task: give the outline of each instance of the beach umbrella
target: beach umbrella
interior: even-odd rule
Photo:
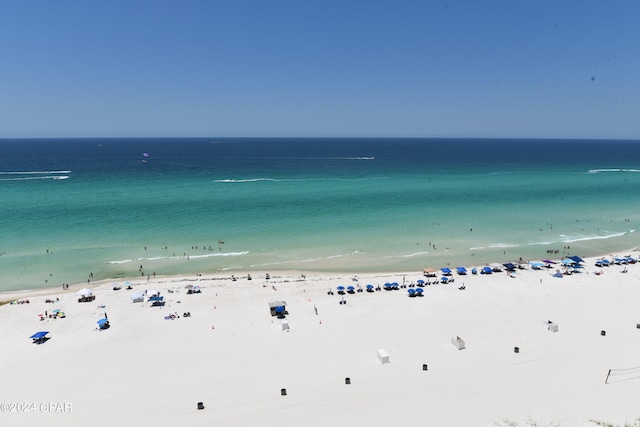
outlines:
[[[413,288],[409,288],[408,290],[408,294],[411,298],[411,296],[415,296],[415,289]]]
[[[417,288],[416,290],[415,288],[415,292],[418,296],[419,295],[423,293],[423,289],[421,288]]]
[[[348,286],[347,289],[349,292],[353,292],[355,290],[354,286]]]
[[[345,287],[343,286],[338,286],[337,289],[339,291],[344,291],[345,289]]]
[[[60,312],[62,310],[58,309],[56,309],[51,312],[55,314],[56,314]]]
[[[420,284],[424,284],[425,282],[425,281],[420,279],[416,281],[418,282],[416,283]]]
[[[448,275],[452,274],[451,270],[449,268],[445,267],[446,268],[441,268],[441,270],[444,275]]]
[[[375,287],[371,284],[367,284],[366,287],[368,289],[372,289]]]

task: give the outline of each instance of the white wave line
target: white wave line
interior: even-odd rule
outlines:
[[[593,169],[588,171],[588,173],[592,174],[604,172],[630,172],[635,173],[640,172],[640,170],[638,169],[631,169],[619,168],[617,169],[613,168],[609,168],[607,169]]]
[[[56,175],[54,176],[38,176],[32,177],[10,178],[0,178],[0,181],[14,181],[35,180],[42,180],[46,179],[59,180],[64,180],[69,178],[69,176],[63,175]]]
[[[0,171],[0,175],[15,175],[44,174],[66,174],[71,173],[71,170],[62,170],[58,171]]]

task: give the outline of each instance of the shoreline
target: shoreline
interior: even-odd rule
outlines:
[[[89,283],[79,283],[69,284],[67,289],[60,289],[61,285],[32,289],[0,291],[0,306],[18,299],[66,293],[79,290],[83,288],[98,288],[116,283],[121,284],[127,282],[142,284],[162,279],[175,281],[184,280],[204,279],[217,280],[229,279],[233,276],[240,278],[249,275],[263,276],[267,274],[292,276],[301,275],[317,276],[346,275],[355,275],[371,277],[377,277],[422,274],[421,271],[392,270],[388,271],[364,271],[359,270],[337,271],[332,271],[297,269],[286,269],[282,270],[274,269],[244,269],[241,276],[234,270],[204,273],[187,273],[171,275],[155,275],[152,280],[146,276],[135,276],[119,278],[109,278],[93,281]],[[609,253],[595,256],[583,257],[585,261],[592,260],[592,264],[596,259],[618,256],[613,254]],[[540,258],[560,261],[570,255],[556,254],[549,254],[548,258]],[[447,264],[439,266],[426,265],[422,268],[430,267],[438,270],[443,267],[456,268],[459,264],[445,263]],[[632,254],[640,251],[638,247],[625,250],[615,251],[624,254]],[[489,265],[494,262],[488,262],[484,264],[474,265],[478,268]],[[523,260],[521,264],[528,264],[529,260]],[[475,266],[464,266],[469,270]],[[512,260],[506,262],[517,262]],[[502,262],[494,261],[501,264]]]

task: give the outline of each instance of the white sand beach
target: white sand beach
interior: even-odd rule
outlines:
[[[15,426],[158,425],[221,426],[475,426],[514,425],[594,426],[593,420],[621,426],[640,418],[640,310],[640,264],[624,266],[594,267],[594,259],[586,259],[584,272],[556,278],[551,276],[555,269],[527,269],[483,275],[454,275],[454,283],[423,286],[423,297],[408,297],[409,286],[426,277],[420,272],[358,275],[357,281],[349,274],[308,274],[303,278],[299,272],[252,273],[252,281],[238,274],[236,282],[228,275],[131,279],[131,289],[113,290],[113,280],[91,285],[95,301],[79,303],[76,292],[86,284],[65,289],[0,295],[0,300],[29,299],[29,303],[0,306],[0,358],[3,367],[0,424]],[[382,286],[387,282],[405,283],[407,288],[338,295],[337,286]],[[285,300],[289,330],[283,330],[282,319],[271,315],[268,303]],[[166,302],[163,307],[152,307],[147,294],[157,289]],[[46,330],[50,339],[42,344],[33,344],[30,335]],[[62,310],[67,317],[41,320],[39,314]],[[96,322],[107,314],[111,328],[99,332]],[[142,303],[131,303],[130,294],[148,292]],[[460,351],[450,343],[453,336],[463,339],[466,347]],[[390,363],[382,364],[377,356],[378,349],[385,349]],[[187,286],[201,286],[202,293],[188,294]],[[609,369],[635,369],[616,371],[605,385]],[[548,329],[549,320],[558,325],[557,333]]]

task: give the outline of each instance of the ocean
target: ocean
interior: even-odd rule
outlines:
[[[640,141],[484,139],[305,138],[143,138],[89,139],[0,139],[0,291],[42,288],[104,279],[118,280],[149,274],[165,275],[218,272],[240,275],[250,272],[300,271],[364,273],[421,271],[425,267],[477,266],[487,263],[620,253],[636,247],[636,231],[640,218],[640,199],[636,197],[640,179]]]

